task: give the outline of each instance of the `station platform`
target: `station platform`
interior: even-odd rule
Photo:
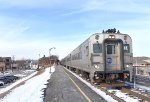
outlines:
[[[47,88],[45,89],[44,102],[106,102],[102,97],[98,95],[92,90],[79,80],[66,70],[63,66],[59,65],[57,67],[56,65],[55,71],[51,76],[51,77],[48,84],[47,83]]]
[[[87,101],[84,97],[78,90],[76,87],[71,81],[65,72],[65,68],[64,70],[63,66],[58,65],[58,67],[57,65],[55,71],[51,76],[51,77],[49,81],[49,83],[45,92],[45,98],[44,102],[87,102]]]

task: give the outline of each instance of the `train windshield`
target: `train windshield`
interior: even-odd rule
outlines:
[[[96,53],[102,53],[102,44],[96,43],[94,44],[93,45],[93,52]]]
[[[124,52],[126,53],[130,53],[130,48],[129,44],[124,44]]]
[[[107,54],[115,54],[115,45],[107,45]]]

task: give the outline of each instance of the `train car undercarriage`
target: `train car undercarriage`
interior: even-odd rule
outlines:
[[[130,79],[130,72],[128,71],[112,72],[107,73],[109,72],[105,73],[106,72],[98,72],[98,71],[91,75],[90,74],[90,73],[79,69],[67,66],[67,70],[68,69],[76,73],[83,78],[89,81],[94,84],[94,83],[99,84],[103,84],[101,83],[105,84],[103,83],[108,84],[110,84],[111,85],[115,83],[116,85],[119,81],[120,84],[120,82],[129,81]]]
[[[122,72],[108,72],[110,73],[106,72],[108,73],[104,72],[96,72],[94,73],[94,77],[93,78],[94,82],[100,82],[98,83],[103,82],[109,83],[114,82],[118,80],[123,81],[129,81],[130,79],[130,73],[126,71]]]

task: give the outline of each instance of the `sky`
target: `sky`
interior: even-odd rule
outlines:
[[[12,57],[13,56],[17,59],[37,59],[44,55],[49,56],[49,48],[55,47],[56,49],[51,50],[50,54],[58,55],[60,59],[67,55],[80,44],[84,41],[90,36],[95,33],[102,32],[103,29],[106,30],[110,28],[115,28],[122,33],[128,34],[132,37],[133,45],[133,56],[146,56],[150,57],[150,50],[148,47],[150,44],[150,1],[148,0],[0,0],[0,56],[8,56]]]

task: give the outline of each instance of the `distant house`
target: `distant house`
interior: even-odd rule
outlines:
[[[6,70],[9,69],[11,69],[11,66],[12,62],[11,57],[3,57],[3,58],[5,62],[5,66]]]
[[[40,58],[38,62],[39,67],[49,67],[51,62],[49,57],[45,57],[45,56],[41,58]]]
[[[16,64],[15,60],[12,64],[12,70],[15,69],[19,69],[19,66],[17,62]]]
[[[31,65],[32,61],[30,60],[25,60],[25,69],[30,69],[31,67]]]
[[[147,65],[146,70],[146,74],[150,76],[150,60],[144,60],[145,63],[146,61],[146,67]]]
[[[38,67],[38,61],[36,60],[32,60],[31,63],[31,69],[37,69]]]
[[[30,69],[31,67],[31,60],[18,60],[14,61],[13,65],[13,69],[17,69],[15,68],[20,69]]]
[[[148,76],[150,75],[149,73],[150,67],[150,58],[148,57],[134,57],[133,60],[133,64],[134,62],[133,66],[136,70],[137,68],[136,73],[137,75],[141,75]]]
[[[48,67],[52,65],[57,62],[58,58],[56,55],[51,55],[53,56],[47,57],[44,56],[38,60],[38,62],[39,66],[44,67]]]
[[[149,75],[150,77],[150,67],[147,71],[147,72]]]
[[[0,59],[0,72],[4,72],[6,69],[5,70],[5,65],[6,65],[4,60],[1,56]]]

